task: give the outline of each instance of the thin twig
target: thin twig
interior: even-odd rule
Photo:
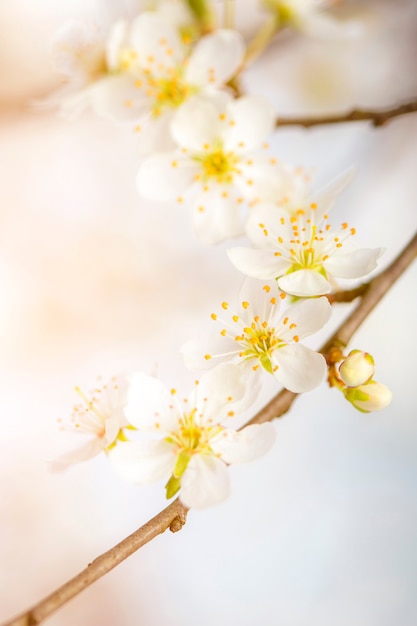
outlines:
[[[186,521],[187,508],[177,499],[161,512],[120,543],[94,560],[86,569],[55,591],[28,611],[6,623],[2,626],[35,626],[116,566],[144,545],[169,528],[174,532],[180,530]],[[356,293],[355,297],[362,296],[359,304],[322,348],[321,353],[330,361],[332,351],[346,346],[356,331],[385,294],[413,261],[417,254],[417,234],[414,237],[395,260],[381,273],[364,286],[357,289],[363,289],[363,295],[356,290],[351,290],[351,294]],[[287,412],[298,395],[285,389],[279,393],[251,420],[246,424],[260,424],[282,416]]]
[[[177,499],[171,504],[128,537],[112,548],[98,557],[81,572],[32,608],[27,612],[7,622],[4,626],[34,626],[41,623],[45,619],[71,599],[114,568],[144,545],[169,528],[173,533],[179,531],[185,523],[188,509]]]
[[[385,125],[390,120],[396,117],[411,113],[417,112],[417,98],[398,106],[382,110],[376,110],[354,109],[344,114],[328,115],[313,117],[286,118],[282,117],[277,118],[276,125],[279,128],[285,126],[301,126],[307,128],[319,125],[335,124],[359,121],[371,121],[373,126],[378,127]]]
[[[357,298],[364,295],[369,288],[371,283],[369,281],[368,283],[364,283],[355,288],[348,290],[341,290],[334,293],[326,296],[331,304],[336,303],[347,303],[351,302]]]

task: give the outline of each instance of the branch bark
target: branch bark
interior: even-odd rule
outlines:
[[[417,98],[397,106],[382,110],[376,110],[354,109],[344,114],[317,116],[319,117],[308,117],[290,118],[278,117],[275,125],[279,128],[285,126],[300,126],[307,128],[319,125],[335,124],[359,121],[370,121],[374,127],[379,127],[384,125],[393,118],[412,113],[417,112]]]
[[[114,568],[129,556],[169,528],[173,533],[181,530],[186,520],[187,508],[177,499],[128,537],[90,563],[88,567],[26,612],[3,624],[3,626],[36,626],[58,609],[98,579]],[[321,349],[321,353],[330,361],[332,351],[346,346],[356,331],[394,283],[410,265],[417,254],[417,234],[409,243],[394,261],[382,272],[365,285],[349,292],[339,292],[351,294],[355,298],[361,296],[361,301],[335,333]],[[298,395],[284,389],[273,398],[255,417],[244,425],[260,424],[282,416],[287,412]],[[336,301],[347,301],[342,298]]]
[[[185,523],[188,510],[177,498],[175,501],[137,530],[118,544],[98,557],[81,572],[32,608],[27,612],[7,622],[4,626],[34,626],[41,623],[45,619],[75,596],[118,565],[133,553],[169,528],[173,532],[179,531]]]

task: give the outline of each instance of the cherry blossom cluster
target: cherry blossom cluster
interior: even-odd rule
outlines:
[[[254,404],[266,375],[294,393],[310,392],[325,380],[342,391],[346,399],[361,412],[376,411],[390,403],[390,390],[373,380],[373,358],[357,350],[329,365],[322,354],[303,344],[305,338],[321,330],[331,318],[332,307],[327,296],[337,288],[337,279],[360,279],[375,269],[383,250],[356,246],[356,230],[345,221],[333,227],[328,219],[336,200],[352,177],[352,172],[345,172],[319,191],[310,190],[309,178],[270,153],[267,141],[275,130],[275,113],[270,103],[254,95],[241,95],[238,84],[250,56],[243,38],[235,29],[217,27],[212,4],[162,0],[94,28],[73,24],[61,31],[54,42],[55,55],[68,83],[52,99],[65,115],[76,115],[88,106],[98,115],[120,123],[130,124],[137,134],[137,145],[142,157],[137,176],[138,193],[154,202],[176,202],[189,207],[198,239],[210,245],[239,236],[247,237],[248,245],[229,248],[228,258],[245,277],[236,302],[222,301],[198,339],[188,341],[181,350],[187,368],[203,371],[185,399],[155,378],[139,372],[115,378],[86,395],[77,390],[82,402],[74,410],[71,429],[90,436],[80,449],[55,461],[57,470],[105,451],[116,471],[128,481],[146,484],[164,480],[167,499],[178,493],[186,506],[200,508],[222,501],[229,492],[228,464],[252,461],[269,451],[275,439],[275,427],[269,423],[237,429],[230,424]],[[358,24],[341,22],[322,11],[327,3],[316,0],[262,0],[274,31],[290,26],[309,34],[338,37],[359,32]]]

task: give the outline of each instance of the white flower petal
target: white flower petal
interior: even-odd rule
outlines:
[[[296,329],[291,331],[292,336],[295,332],[300,339],[308,336],[322,329],[331,317],[332,313],[332,307],[326,297],[320,297],[301,301],[286,309],[282,316],[288,316],[291,324],[296,323]]]
[[[323,295],[331,292],[331,286],[325,277],[321,274],[313,270],[307,269],[302,269],[280,277],[278,280],[278,286],[284,291],[289,294],[304,297],[309,297]]]
[[[332,256],[323,264],[328,272],[338,278],[358,278],[366,275],[376,268],[378,259],[384,251],[383,247],[374,249],[360,249],[347,253]]]
[[[316,224],[322,218],[324,214],[329,213],[333,207],[334,203],[338,196],[350,183],[354,177],[356,170],[352,167],[347,170],[335,178],[323,187],[312,193],[307,202],[308,206],[313,202],[317,205],[317,207],[314,213]]]
[[[119,55],[121,47],[126,43],[128,35],[128,22],[125,20],[118,20],[111,25],[107,39],[106,46],[106,61],[108,69],[112,71],[115,71],[119,69]]]
[[[135,19],[131,27],[131,44],[138,57],[138,64],[143,68],[149,70],[156,75],[165,75],[168,68],[172,68],[181,63],[184,57],[185,51],[184,47],[180,39],[177,29],[156,13],[148,12],[144,12]]]
[[[199,509],[214,505],[223,501],[228,497],[230,490],[230,479],[227,467],[222,461],[213,456],[195,455],[191,460],[181,480],[181,490],[180,499],[187,507]]]
[[[54,472],[60,472],[65,470],[72,465],[81,462],[87,461],[96,456],[101,452],[102,452],[105,446],[103,439],[98,437],[93,438],[95,439],[91,439],[79,447],[60,456],[49,464],[50,470]]]
[[[182,2],[162,1],[157,1],[157,9],[158,13],[161,17],[180,31],[185,28],[186,29],[193,26],[193,15],[188,5]],[[139,11],[136,8],[136,13]]]
[[[242,247],[237,247],[226,251],[233,265],[243,273],[256,278],[263,279],[272,279],[281,275],[291,267],[291,262],[287,259],[278,256],[274,256],[273,252],[269,250],[260,250]]]
[[[103,35],[97,27],[85,22],[78,22],[75,20],[71,20],[56,32],[51,44],[53,58],[58,71],[74,80],[86,81],[90,78],[89,71],[102,63],[102,59],[104,52],[104,39]]]
[[[189,59],[185,75],[187,82],[198,85],[205,85],[220,86],[227,82],[236,72],[243,60],[245,46],[243,38],[237,31],[220,29],[213,33],[202,38],[195,47]]]
[[[264,192],[268,195],[273,195],[274,177],[276,173],[276,167],[270,162],[270,158],[265,155],[256,153],[241,154],[239,165],[239,174],[235,175],[234,182],[245,198],[251,201],[260,202]]]
[[[233,188],[212,184],[207,191],[198,194],[192,204],[194,228],[197,235],[202,242],[208,245],[214,244],[229,238],[237,237],[243,234],[243,228],[241,216],[241,206],[238,202],[235,194]]]
[[[249,277],[245,277],[239,292],[239,302],[241,307],[240,316],[247,326],[251,324],[255,316],[259,316],[262,321],[270,320],[273,308],[278,313],[278,306],[271,303],[271,299],[274,298],[279,302],[280,291],[275,280],[261,280]],[[248,303],[243,307],[242,302]]]
[[[182,195],[185,190],[192,184],[195,175],[199,168],[189,160],[178,156],[176,152],[166,152],[151,156],[141,163],[137,178],[137,186],[139,193],[145,197],[155,201],[166,201],[173,200]]]
[[[203,413],[202,420],[205,423],[219,423],[225,418],[230,410],[244,397],[246,389],[245,381],[242,375],[242,371],[239,366],[229,363],[221,363],[202,375],[190,398],[190,406],[194,406]]]
[[[172,109],[167,109],[157,117],[150,115],[146,119],[141,121],[140,129],[138,132],[138,147],[141,155],[149,155],[156,152],[166,152],[175,150],[176,146],[171,134],[171,125],[174,113]]]
[[[104,427],[105,428],[104,441],[105,442],[104,447],[109,446],[117,437],[119,433],[120,429],[120,421],[118,417],[111,417],[105,420]]]
[[[193,152],[198,152],[203,153],[207,146],[211,146],[220,132],[220,128],[221,120],[219,119],[218,100],[211,102],[206,98],[194,97],[182,105],[175,114],[171,127],[172,135],[178,145]]]
[[[246,231],[248,238],[252,241],[255,246],[262,248],[276,249],[276,238],[271,236],[270,233],[278,234],[285,240],[290,240],[293,235],[292,226],[290,220],[290,214],[284,209],[279,208],[274,204],[261,202],[251,209],[246,225]]]
[[[198,339],[188,341],[182,346],[181,351],[186,367],[190,369],[209,369],[225,360],[229,360],[233,357],[227,356],[217,357],[218,353],[222,355],[231,352],[239,352],[239,347],[234,340],[229,337],[223,337],[220,332],[217,324],[216,329],[202,336]]]
[[[215,452],[220,454],[223,460],[228,463],[243,463],[250,462],[259,458],[267,453],[272,447],[276,438],[276,432],[274,426],[268,422],[264,424],[247,426],[239,432],[228,429],[222,432],[216,440],[212,442],[212,447]]]
[[[139,120],[150,111],[149,99],[143,96],[135,86],[135,80],[130,76],[126,74],[121,74],[103,79],[93,86],[90,90],[91,105],[96,114],[114,121],[132,123]]]
[[[162,440],[152,440],[147,440],[132,442],[121,442],[109,452],[109,458],[115,471],[125,480],[132,483],[145,484],[149,484],[165,478],[168,479],[175,465],[175,456],[173,446]]]
[[[252,406],[257,399],[261,390],[263,375],[262,368],[253,369],[253,366],[257,364],[257,359],[240,360],[238,366],[242,373],[242,378],[245,385],[245,391],[243,397],[233,405],[233,411],[237,416]]]
[[[272,133],[275,123],[275,114],[273,109],[269,102],[254,96],[244,96],[232,102],[229,107],[227,114],[226,125],[222,133],[222,137],[224,142],[224,147],[226,151],[243,151],[247,152],[259,148],[268,136]]]
[[[274,365],[278,365],[278,369],[274,374],[277,381],[292,392],[296,393],[300,393],[309,391],[321,384],[325,377],[327,370],[326,361],[322,355],[301,344],[292,343],[274,351],[272,358]]]
[[[133,374],[129,377],[130,385],[125,412],[126,416],[130,423],[140,429],[163,434],[168,433],[173,430],[178,426],[178,419],[180,412],[176,405],[175,399],[171,393],[160,381],[153,377],[138,372]]]
[[[73,120],[82,114],[91,104],[92,99],[91,96],[96,86],[92,85],[81,90],[75,93],[69,93],[67,86],[53,94],[42,102],[40,106],[44,106],[54,108],[58,105],[60,114],[64,119]]]

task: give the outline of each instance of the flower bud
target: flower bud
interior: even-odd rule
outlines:
[[[359,410],[366,413],[380,410],[385,408],[390,404],[392,397],[392,393],[388,387],[373,380],[371,380],[365,384],[355,387],[349,387],[345,389],[344,394],[347,400],[350,402]]]
[[[343,361],[339,367],[339,374],[344,383],[350,387],[356,387],[365,383],[371,379],[375,370],[373,357],[368,353],[358,350],[354,350],[349,353],[347,358]]]

